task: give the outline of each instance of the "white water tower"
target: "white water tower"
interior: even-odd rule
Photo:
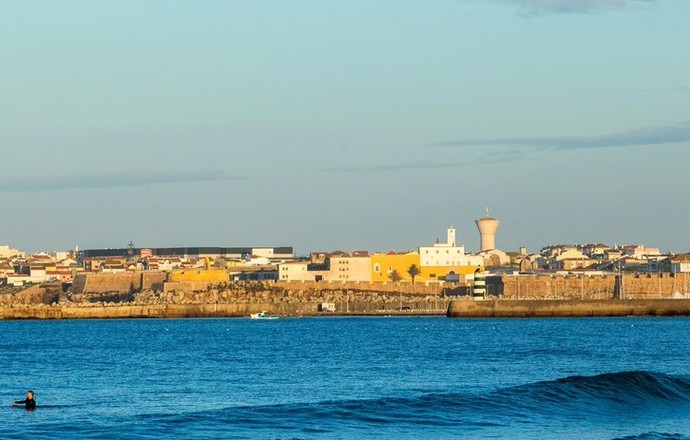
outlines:
[[[475,221],[475,222],[480,233],[480,239],[481,243],[480,248],[480,252],[482,252],[495,249],[495,236],[500,223],[500,221],[491,217],[490,217],[488,208],[486,208],[485,217]]]

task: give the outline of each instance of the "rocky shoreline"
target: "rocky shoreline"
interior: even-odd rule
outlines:
[[[58,284],[36,286],[20,291],[0,293],[0,319],[95,319],[118,318],[171,318],[194,317],[244,317],[263,310],[283,316],[370,316],[403,315],[446,315],[449,299],[423,291],[374,291],[365,287],[360,290],[335,286],[306,285],[289,287],[273,283],[250,282],[206,286],[204,290],[162,290],[86,292],[75,292]],[[324,311],[324,305],[330,305],[329,311]]]

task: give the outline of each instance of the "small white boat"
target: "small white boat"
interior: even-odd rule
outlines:
[[[265,311],[262,311],[258,313],[254,313],[250,314],[250,318],[252,319],[259,320],[274,320],[279,318],[279,316],[275,314],[270,314]]]

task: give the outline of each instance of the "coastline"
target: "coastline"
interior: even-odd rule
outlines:
[[[513,317],[676,316],[690,316],[690,301],[686,277],[633,277],[626,279],[625,299],[617,299],[616,277],[590,279],[541,277],[522,280],[516,277],[505,276],[500,279],[500,290],[483,300],[473,300],[463,295],[464,291],[429,285],[417,285],[361,283],[274,283],[253,282],[233,283],[185,283],[165,281],[164,274],[127,273],[123,274],[86,274],[78,276],[72,285],[57,283],[30,286],[22,290],[6,288],[0,291],[0,320],[41,319],[109,319],[132,318],[243,317],[262,311],[285,317],[322,316],[437,316],[474,318]]]
[[[503,299],[474,301],[465,299],[450,301],[446,310],[435,309],[381,310],[354,309],[350,311],[319,312],[316,303],[294,303],[288,304],[270,303],[220,303],[172,304],[104,304],[74,305],[18,304],[0,307],[0,320],[124,319],[171,318],[248,318],[250,314],[263,310],[285,317],[328,317],[393,316],[445,316],[451,318],[540,318],[654,316],[690,316],[690,299],[616,300],[507,300]]]
[[[330,317],[387,316],[446,316],[447,310],[414,309],[408,310],[369,310],[330,312],[322,312],[316,311],[316,304],[293,304],[288,308],[275,303],[264,304],[173,304],[125,305],[121,304],[65,306],[57,305],[13,305],[0,308],[0,320],[30,320],[97,319],[197,318],[248,318],[250,314],[264,310],[268,312],[277,314],[281,317]]]

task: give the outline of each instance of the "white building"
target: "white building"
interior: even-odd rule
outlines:
[[[278,280],[286,282],[291,281],[303,282],[304,281],[315,281],[315,277],[313,272],[308,271],[308,262],[304,261],[298,261],[294,262],[287,262],[278,264]]]
[[[618,250],[622,251],[623,254],[631,256],[638,259],[647,259],[655,257],[662,257],[662,255],[659,248],[650,248],[643,245],[625,245],[621,246],[618,246]]]
[[[357,282],[371,282],[372,278],[371,261],[370,256],[348,256],[329,257],[329,270],[323,274],[324,281]]]
[[[294,259],[294,255],[291,250],[291,248],[282,248],[264,247],[259,248],[252,248],[252,255],[266,258],[271,261],[281,261],[290,260]]]
[[[419,248],[420,262],[421,267],[436,266],[440,267],[451,266],[478,266],[483,265],[483,258],[465,254],[465,246],[456,246],[456,232],[454,227],[450,226],[447,230],[447,241],[444,243],[435,243],[434,246]]]

